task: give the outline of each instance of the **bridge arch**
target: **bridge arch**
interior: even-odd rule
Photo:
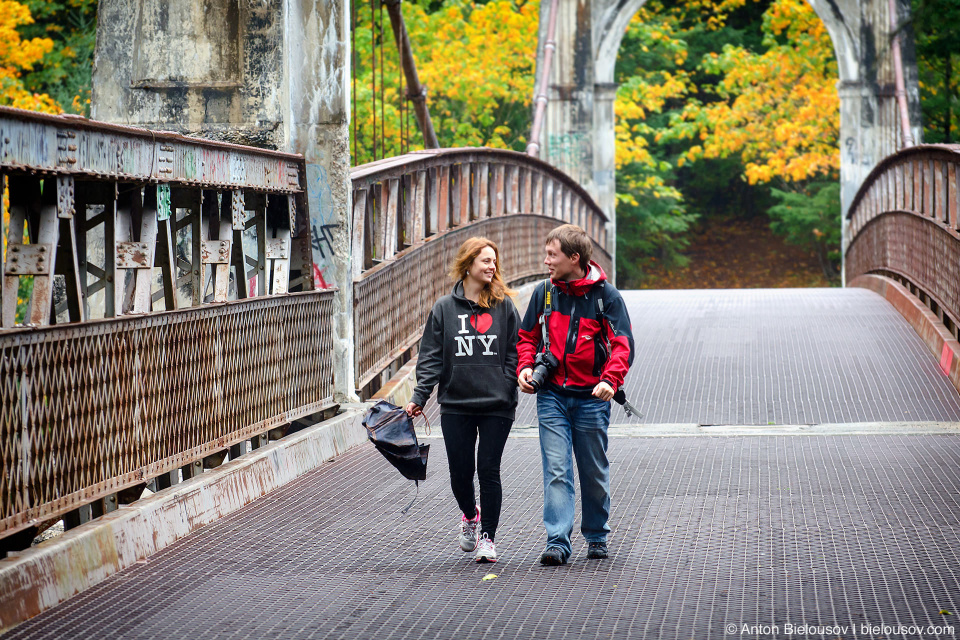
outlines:
[[[611,230],[615,229],[615,165],[614,104],[617,86],[613,72],[626,26],[647,0],[591,0],[587,11],[573,0],[560,0],[556,39],[558,64],[553,65],[541,158],[563,169],[584,185],[611,220]],[[846,213],[861,183],[881,159],[896,152],[902,145],[895,93],[895,75],[888,44],[891,34],[888,2],[873,0],[807,0],[828,29],[838,64],[839,74],[842,210]],[[911,129],[915,140],[921,140],[919,95],[912,32],[903,28],[903,56]],[[541,25],[538,61],[542,60],[550,3],[541,4]],[[904,24],[909,18],[909,0],[896,0],[897,24]],[[574,154],[565,147],[575,145]]]

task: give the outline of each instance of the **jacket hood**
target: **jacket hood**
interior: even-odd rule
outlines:
[[[591,260],[589,263],[589,269],[586,275],[582,278],[572,281],[565,281],[553,279],[551,281],[558,290],[570,295],[582,296],[596,283],[607,279],[605,272],[599,264]]]
[[[463,280],[458,280],[454,285],[451,294],[456,300],[476,307],[480,305],[465,297]]]

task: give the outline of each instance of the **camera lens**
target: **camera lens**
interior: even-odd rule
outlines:
[[[539,391],[539,390],[543,384],[548,373],[547,368],[542,364],[537,364],[534,368],[532,374],[531,385],[535,391]]]

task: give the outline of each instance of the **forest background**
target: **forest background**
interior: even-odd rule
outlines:
[[[710,266],[744,250],[743,241],[793,246],[779,257],[789,263],[807,260],[818,272],[814,284],[837,283],[840,239],[837,67],[828,33],[805,0],[649,0],[626,28],[617,63],[616,131],[618,284],[623,287],[682,286],[692,267],[699,266],[694,280],[708,282]],[[530,127],[540,0],[409,0],[401,5],[441,147],[488,146],[524,150]],[[89,114],[97,0],[0,0],[0,104],[54,113]],[[359,2],[354,8],[353,164],[424,147],[411,112],[401,98],[405,93],[393,36],[379,4]],[[953,122],[960,97],[955,69],[960,56],[960,5],[952,0],[911,0],[919,71],[925,142],[953,142],[957,137]],[[804,284],[786,264],[773,286]],[[707,265],[690,265],[691,255],[705,261]]]

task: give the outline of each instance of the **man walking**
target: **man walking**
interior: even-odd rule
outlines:
[[[542,565],[564,565],[572,553],[571,536],[574,522],[575,496],[572,456],[577,456],[582,506],[581,532],[588,543],[588,559],[608,558],[607,540],[610,503],[609,464],[607,454],[610,401],[622,383],[633,358],[633,339],[630,321],[623,299],[598,264],[590,260],[592,243],[582,228],[567,224],[554,229],[547,237],[545,263],[552,279],[535,289],[519,331],[518,354],[518,379],[522,392],[536,393],[544,484],[543,518],[547,534],[547,546],[540,559]]]

